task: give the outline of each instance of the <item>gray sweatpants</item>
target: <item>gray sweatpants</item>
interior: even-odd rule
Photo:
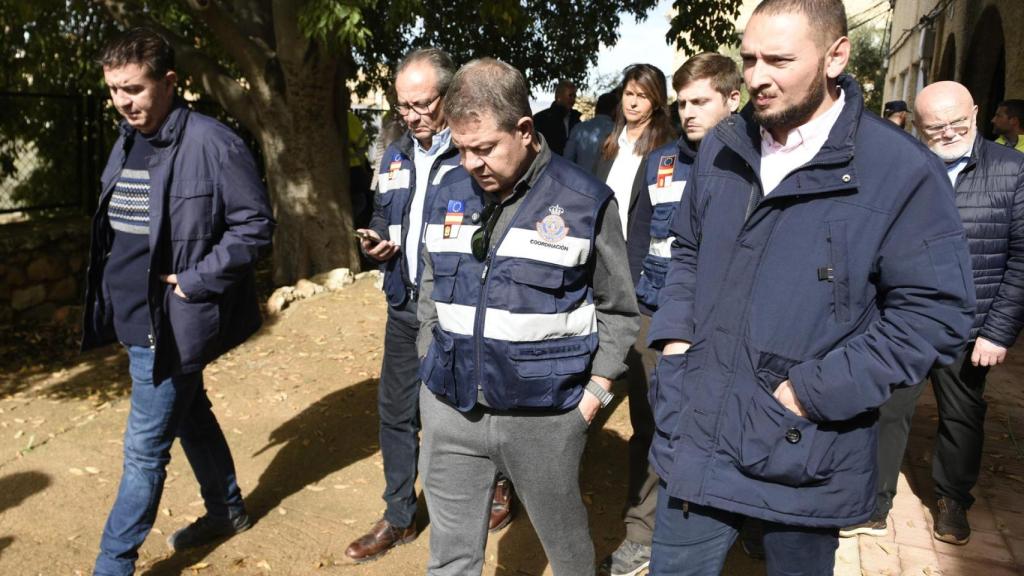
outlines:
[[[485,411],[479,408],[462,414],[421,385],[420,398],[422,441],[419,466],[430,517],[430,557],[427,574],[437,576],[480,574],[482,570],[495,472],[499,471],[511,479],[518,497],[525,507],[556,576],[591,576],[595,573],[593,544],[579,486],[579,467],[586,439],[587,424],[576,408],[563,413],[529,413]]]

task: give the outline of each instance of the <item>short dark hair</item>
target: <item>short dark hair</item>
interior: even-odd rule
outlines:
[[[735,91],[739,91],[742,84],[742,78],[735,62],[729,57],[717,53],[705,52],[691,57],[673,74],[672,81],[673,89],[677,92],[690,83],[700,80],[706,79],[710,80],[712,88],[726,98]]]
[[[414,50],[405,56],[398,65],[395,75],[396,77],[411,64],[424,62],[428,64],[435,70],[438,91],[442,95],[446,94],[456,70],[456,66],[448,53],[438,48],[428,47]]]
[[[821,47],[826,47],[832,44],[837,39],[848,35],[847,21],[845,8],[842,0],[763,0],[754,10],[751,18],[758,15],[801,14],[805,16],[812,30],[817,30]]]
[[[1008,99],[999,103],[997,107],[1002,107],[1006,109],[1006,115],[1011,118],[1016,118],[1021,126],[1024,127],[1024,100],[1020,99]]]
[[[175,56],[174,49],[164,36],[152,29],[144,27],[135,27],[109,41],[104,49],[98,62],[103,68],[120,68],[130,64],[139,65],[146,69],[151,77],[157,79],[163,78],[167,73],[175,68]]]
[[[483,58],[470,61],[456,72],[444,102],[444,112],[450,124],[473,119],[479,120],[485,114],[492,115],[499,129],[509,132],[514,131],[520,119],[531,116],[531,109],[529,103],[529,91],[523,74],[511,65],[493,58]]]
[[[619,101],[618,94],[614,91],[610,91],[599,96],[596,103],[595,109],[595,113],[609,116],[613,116],[618,105]]]

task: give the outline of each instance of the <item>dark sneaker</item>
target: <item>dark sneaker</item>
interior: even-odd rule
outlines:
[[[178,530],[167,538],[167,545],[171,550],[178,551],[207,545],[240,533],[250,528],[252,524],[247,514],[243,513],[233,518],[216,517],[205,515],[186,527]]]
[[[602,574],[610,576],[637,576],[650,565],[651,547],[628,540],[623,541],[615,551],[602,562],[600,569]]]
[[[880,519],[872,518],[863,523],[847,527],[840,529],[839,534],[840,538],[847,538],[862,534],[875,537],[887,536],[887,519],[883,517]]]
[[[967,544],[970,538],[971,531],[967,516],[966,508],[958,502],[946,497],[941,497],[937,504],[938,514],[934,520],[933,535],[938,540],[952,544],[959,545]]]

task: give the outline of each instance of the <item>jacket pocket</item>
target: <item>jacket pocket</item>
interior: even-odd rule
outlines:
[[[759,386],[754,392],[743,418],[740,434],[740,470],[750,477],[795,487],[822,482],[832,475],[832,447],[839,432],[824,428],[786,409],[766,390]]]
[[[183,180],[174,182],[169,193],[169,221],[172,240],[193,240],[208,239],[212,237],[213,204],[215,185],[211,180]]]
[[[688,366],[690,351],[682,354],[661,355],[657,362],[649,382],[648,399],[654,418],[656,433],[665,438],[670,438],[676,428],[680,415],[683,411],[682,402],[682,386]]]
[[[516,380],[510,388],[513,392],[512,402],[515,406],[528,407],[552,407],[555,399],[562,396],[561,392],[584,383],[589,375],[592,354],[590,349],[584,342],[540,341],[538,342],[510,343],[507,351],[516,375]]]
[[[850,301],[849,268],[846,226],[846,221],[831,221],[825,223],[829,257],[828,267],[830,271],[833,294],[834,311],[837,322],[842,323],[850,321]]]
[[[511,273],[511,279],[519,287],[508,290],[508,307],[520,313],[540,313],[547,314],[554,313],[558,310],[557,301],[558,296],[564,292],[565,277],[563,269],[541,264],[524,261],[519,261]]]
[[[220,307],[218,299],[203,301],[185,300],[173,292],[173,288],[168,285],[165,304],[172,334],[179,353],[181,365],[185,367],[193,366],[198,363],[205,363],[216,357],[220,350]]]
[[[443,397],[447,395],[450,390],[453,395],[455,391],[453,371],[454,339],[437,325],[432,330],[433,340],[426,355],[420,365],[418,373],[420,380],[434,393]]]

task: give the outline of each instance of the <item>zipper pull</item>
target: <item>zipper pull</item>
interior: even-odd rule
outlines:
[[[490,261],[489,257],[484,263],[483,269],[481,274],[480,281],[481,285],[485,283],[489,270]]]

